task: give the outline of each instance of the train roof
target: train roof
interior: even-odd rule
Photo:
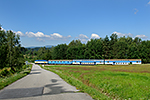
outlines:
[[[46,60],[34,60],[37,61],[48,61]]]
[[[73,61],[104,61],[104,59],[73,59]]]
[[[141,61],[141,59],[105,59],[105,61]]]
[[[73,61],[71,60],[47,60],[50,61]]]

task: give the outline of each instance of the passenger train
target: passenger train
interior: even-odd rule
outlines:
[[[75,59],[71,60],[47,60],[49,61],[45,60],[35,60],[35,64],[43,64],[58,65],[96,65],[100,64],[115,65],[122,65],[137,64],[142,64],[142,63],[141,59]]]

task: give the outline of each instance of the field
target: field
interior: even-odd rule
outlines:
[[[81,92],[85,92],[92,96],[94,99],[99,100],[103,99],[102,100],[116,99],[123,100],[121,99],[132,100],[149,100],[150,98],[150,65],[146,64],[141,64],[143,65],[114,65],[116,66],[108,65],[101,65],[91,66],[71,65],[59,65],[45,66],[44,68],[48,70],[52,71],[56,73],[66,81],[71,84],[77,87]]]

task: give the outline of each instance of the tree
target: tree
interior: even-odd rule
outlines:
[[[47,49],[46,52],[45,57],[46,55],[46,60],[48,60],[52,59],[52,55],[50,49]]]
[[[106,34],[106,36],[103,40],[103,52],[104,50],[103,57],[104,59],[108,59],[111,58],[111,54],[110,51],[111,53],[110,48],[110,42],[108,36]]]
[[[37,52],[37,58],[40,59],[46,60],[47,59],[46,56],[46,48],[45,47],[41,47]]]
[[[7,51],[8,53],[7,48],[7,42],[6,38],[7,40],[6,34],[4,30],[1,30],[1,25],[0,28],[0,68],[2,68],[6,66],[7,62],[6,63],[7,59]]]
[[[140,44],[142,40],[138,37],[137,37],[133,40],[134,44],[135,42],[137,46],[138,45]]]
[[[144,63],[149,63],[150,61],[150,41],[146,40],[148,41],[142,41],[140,45],[138,46],[139,50],[138,54],[139,52],[139,58],[142,59],[143,64]]]
[[[68,47],[75,46],[81,46],[82,44],[80,40],[74,40],[70,42],[68,46]]]
[[[67,59],[83,59],[84,57],[84,53],[85,45],[82,44],[80,40],[74,40],[70,42],[68,46],[68,48],[66,53],[67,55],[66,54]]]
[[[120,41],[116,42],[113,46],[113,51],[114,49],[113,54],[113,58],[118,59],[126,59],[127,57],[127,52],[128,46],[127,48],[127,43],[123,41]]]
[[[62,44],[55,46],[52,51],[52,59],[67,59],[66,54],[67,56],[67,52],[68,46],[65,44]]]
[[[85,48],[86,50],[85,44],[81,44],[83,45],[78,46],[78,50],[77,59],[85,59],[84,52],[85,54]]]
[[[117,48],[113,45],[115,45],[115,42],[116,44],[118,40],[118,36],[115,34],[113,34],[109,37],[111,38],[110,43],[110,50],[109,48],[110,52],[110,57],[111,59],[114,58],[115,54],[114,56],[115,53],[114,53],[116,49],[114,48]]]
[[[86,50],[85,54],[85,58],[90,59],[100,59],[104,57],[102,57],[103,51],[103,45],[101,39],[91,39],[91,41],[88,41],[86,45],[86,49],[85,52]],[[88,53],[89,53],[89,54],[88,55]]]
[[[74,47],[72,46],[68,48],[67,51],[67,56],[66,54],[67,59],[78,59],[78,54],[79,56],[78,51],[78,47],[76,46]]]
[[[23,54],[21,52],[21,48],[20,50],[21,46],[19,42],[20,38],[20,37],[21,36],[17,35],[11,31],[10,30],[8,31],[1,30],[3,29],[0,27],[0,68],[8,67],[12,67],[10,68],[15,71],[16,69],[20,69],[24,63]]]
[[[21,51],[21,45],[17,45],[19,46],[15,46],[14,49],[13,58],[12,63],[13,61],[12,66],[17,68],[19,69],[22,68],[23,64],[24,64],[25,60]]]

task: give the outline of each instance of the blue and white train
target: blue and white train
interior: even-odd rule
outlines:
[[[108,64],[113,65],[122,65],[137,64],[142,64],[142,63],[141,59],[75,59],[71,60],[47,60],[49,61],[45,60],[35,60],[35,64],[43,64],[58,65],[92,65],[105,64],[110,65]]]

